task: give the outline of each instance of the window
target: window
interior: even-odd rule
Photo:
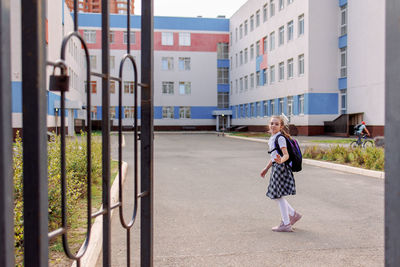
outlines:
[[[172,46],[174,42],[173,39],[173,33],[171,32],[162,32],[162,45],[168,46]]]
[[[250,60],[253,60],[254,58],[254,47],[253,43],[250,47]]]
[[[345,5],[341,7],[341,21],[340,32],[341,36],[347,34],[347,5]]]
[[[304,15],[300,15],[298,18],[298,34],[299,36],[304,34]]]
[[[271,100],[270,105],[270,114],[272,115],[276,115],[275,106],[275,101],[273,100]]]
[[[248,88],[248,76],[245,76],[244,81],[244,88],[247,92]]]
[[[221,108],[226,109],[224,108],[229,108],[229,97],[228,93],[224,92],[219,92],[218,95],[218,99],[217,108]]]
[[[250,88],[254,88],[254,74],[253,72],[250,76]]]
[[[169,82],[163,81],[162,84],[162,93],[165,94],[174,94],[174,82]]]
[[[136,42],[136,37],[135,32],[130,32],[130,44],[135,44]],[[123,39],[124,44],[127,44],[128,42],[128,34],[125,30],[124,32]]]
[[[96,30],[84,30],[83,32],[83,36],[84,40],[88,43],[96,43]]]
[[[130,106],[124,106],[124,118],[128,118],[133,119],[134,117],[134,107]]]
[[[236,52],[235,57],[235,63],[237,64],[235,64],[237,69],[238,65],[238,55]]]
[[[230,85],[230,93],[232,96],[233,92],[233,83],[231,80]]]
[[[217,59],[228,59],[229,57],[229,50],[228,43],[218,43],[217,46]]]
[[[240,65],[243,65],[243,51],[240,51]]]
[[[304,54],[300,55],[298,57],[298,72],[299,76],[304,74]]]
[[[294,0],[287,0],[287,4],[289,5],[289,4],[293,3]]]
[[[257,71],[256,74],[256,82],[257,86],[260,86],[261,85],[260,72],[261,71]]]
[[[243,78],[240,78],[240,92],[243,92]]]
[[[239,111],[239,106],[235,106],[235,118],[239,118],[239,112],[238,109]]]
[[[248,21],[247,19],[244,23],[244,35],[246,36],[248,33]]]
[[[274,65],[270,67],[270,84],[273,84],[275,81],[275,67]]]
[[[116,82],[114,81],[110,81],[110,87],[109,88],[110,94],[115,94],[115,92]]]
[[[246,64],[248,61],[248,49],[247,47],[244,51],[244,63]]]
[[[238,81],[236,78],[235,83],[235,92],[238,93],[238,89],[239,89],[238,85]]]
[[[267,5],[266,3],[263,7],[263,22],[266,22],[267,20]]]
[[[293,96],[289,96],[287,99],[287,115],[292,116],[293,114]]]
[[[263,101],[264,111],[264,112],[263,116],[266,117],[268,116],[268,101]]]
[[[190,57],[179,57],[178,62],[180,72],[181,71],[187,71],[191,69],[191,61]]]
[[[91,119],[92,119],[96,120],[97,118],[97,106],[92,106],[91,109]]]
[[[109,31],[109,43],[112,44],[115,42],[115,32],[113,31]]]
[[[284,26],[281,26],[279,29],[279,39],[278,44],[279,46],[284,44]]]
[[[284,0],[279,0],[279,10],[282,10],[284,7]]]
[[[346,47],[340,49],[340,78],[348,77],[347,76],[347,51]]]
[[[110,69],[115,69],[115,56],[111,56],[109,57],[110,61],[109,59]]]
[[[259,117],[261,116],[261,102],[256,102],[256,116]]]
[[[254,16],[253,14],[250,18],[250,31],[253,31],[254,29]]]
[[[267,75],[267,71],[265,68],[263,71],[263,85],[267,84],[267,79],[268,81]]]
[[[179,33],[179,45],[182,46],[191,46],[191,34],[187,32],[183,32],[185,33]]]
[[[257,58],[260,54],[260,41],[257,41],[256,44],[256,56]]]
[[[294,71],[293,64],[293,59],[289,59],[287,62],[287,66],[288,78],[289,79],[293,78]]]
[[[97,57],[94,55],[90,55],[90,66],[92,69],[96,69],[97,67]]]
[[[248,117],[248,105],[246,104],[244,104],[244,116],[242,117]]]
[[[174,107],[172,106],[163,106],[162,109],[162,118],[165,119],[174,119]]]
[[[189,106],[180,106],[179,109],[179,118],[182,119],[190,119],[191,117],[191,110]]]
[[[235,28],[235,40],[237,43],[238,39],[238,28]]]
[[[293,21],[290,21],[287,25],[287,36],[288,34],[287,40],[289,41],[293,40]]]
[[[279,98],[278,114],[284,113],[284,100],[283,98]]]
[[[274,0],[270,0],[270,17],[273,17],[275,14],[275,5]]]
[[[162,70],[173,70],[174,64],[173,64],[174,62],[173,57],[162,57]]]
[[[243,37],[243,24],[240,24],[239,29],[239,38],[242,39]]]
[[[263,54],[266,54],[267,52],[267,37],[266,35],[263,39]]]
[[[260,11],[259,9],[256,13],[256,26],[257,28],[260,24]]]
[[[273,33],[270,33],[270,51],[274,50],[275,46],[275,32],[271,32]]]
[[[233,68],[233,59],[234,58],[230,57],[230,70],[234,69]]]
[[[279,65],[279,81],[282,81],[284,78],[284,62],[280,62]]]
[[[182,95],[190,95],[191,93],[191,82],[179,82],[179,94]]]
[[[229,82],[229,68],[225,67],[218,67],[217,72],[217,83],[220,84],[228,84]]]
[[[110,108],[109,106],[109,114],[111,119],[115,119],[116,117],[116,108],[115,106],[111,106]]]
[[[299,101],[298,105],[299,109],[299,114],[304,114],[304,94],[300,95],[299,96],[298,101]]]
[[[250,117],[255,117],[255,103],[251,103],[250,106]]]
[[[340,108],[341,114],[346,114],[347,112],[347,89],[345,89],[340,91],[340,102],[341,100]]]
[[[124,93],[129,94],[133,94],[134,92],[134,82],[132,81],[124,81]]]

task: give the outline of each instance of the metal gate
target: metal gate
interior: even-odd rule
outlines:
[[[140,226],[140,240],[141,266],[152,266],[153,258],[153,76],[153,0],[142,0],[141,35],[141,80],[138,82],[136,62],[130,54],[130,0],[127,0],[128,6],[127,24],[128,38],[126,55],[121,59],[119,77],[111,77],[109,63],[109,0],[101,0],[102,16],[102,73],[91,72],[89,54],[85,41],[78,31],[78,1],[74,0],[74,31],[63,39],[60,59],[55,62],[46,62],[45,39],[45,20],[46,0],[21,0],[22,54],[23,142],[24,225],[24,266],[48,266],[48,242],[58,236],[62,236],[64,251],[69,258],[77,261],[77,267],[81,265],[81,258],[85,254],[91,235],[91,219],[99,216],[103,216],[103,266],[111,266],[111,209],[119,208],[121,226],[127,230],[127,266],[130,266],[130,230],[136,219],[139,198],[141,219]],[[135,175],[134,188],[135,196],[134,209],[131,221],[125,222],[123,215],[123,205],[122,186],[119,187],[119,199],[117,203],[110,202],[110,120],[108,112],[102,112],[102,180],[103,184],[102,199],[103,208],[98,212],[91,214],[91,117],[90,80],[92,75],[102,78],[102,110],[109,110],[110,103],[109,90],[110,79],[119,83],[119,145],[118,150],[119,170],[121,174],[122,150],[122,75],[125,61],[133,65],[135,86],[134,144],[135,158]],[[65,52],[67,43],[72,38],[78,38],[84,48],[87,67],[86,78],[87,116],[86,120],[87,142],[87,228],[86,240],[77,255],[70,251],[67,236],[68,229],[66,207],[65,142],[65,93],[68,89],[66,73]],[[12,134],[11,114],[10,47],[10,0],[0,0],[0,41],[1,45],[0,68],[0,118],[1,122],[0,145],[0,266],[14,266],[13,213]],[[60,228],[49,233],[48,227],[47,155],[46,94],[46,69],[48,65],[61,69],[61,75],[56,75],[50,83],[50,90],[59,91],[61,96],[61,198],[62,224]],[[140,138],[138,131],[137,97],[138,85],[141,89],[141,115]],[[140,191],[138,187],[138,167],[139,162],[138,139],[140,139]]]

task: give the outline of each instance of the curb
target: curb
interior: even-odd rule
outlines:
[[[92,225],[89,244],[87,250],[81,259],[81,266],[92,267],[96,266],[97,261],[102,249],[102,234],[103,220],[103,216],[98,216]],[[119,181],[119,172],[113,182],[110,192],[111,203],[114,203],[118,201],[119,184],[118,179]],[[122,183],[124,183],[126,177],[128,165],[124,160],[122,163]],[[70,267],[77,267],[76,261]],[[115,209],[112,209],[110,216],[111,218]]]
[[[385,172],[380,171],[368,170],[361,168],[349,166],[333,163],[303,158],[303,163],[310,165],[331,169],[361,175],[377,178],[384,179],[385,175]],[[267,143],[267,140],[260,139],[254,138],[241,137],[235,136],[225,135],[226,137],[244,140],[263,143]]]

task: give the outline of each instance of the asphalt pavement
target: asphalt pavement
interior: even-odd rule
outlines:
[[[259,173],[268,160],[266,144],[216,136],[216,134],[175,134],[155,134],[154,169],[154,266],[384,266],[384,180],[352,174],[306,165],[301,172],[295,174],[297,195],[287,198],[291,205],[304,216],[296,225],[293,233],[273,233],[270,228],[280,223],[280,215],[277,203],[265,196],[269,178],[265,179],[260,178]],[[120,225],[118,211],[113,215],[112,244],[112,266],[126,266],[126,234]],[[124,160],[129,164],[127,181],[124,187],[127,209],[125,217],[131,216],[133,188],[132,183],[133,171],[132,134],[126,133],[125,140]],[[132,241],[132,266],[140,266],[139,234],[140,216],[131,231]]]

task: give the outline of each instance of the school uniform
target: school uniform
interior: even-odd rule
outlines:
[[[272,168],[268,189],[265,195],[272,199],[277,199],[283,196],[292,195],[296,195],[296,190],[294,177],[288,160],[281,164],[276,163],[275,160],[278,154],[277,150],[275,148],[275,140],[278,135],[282,133],[279,132],[270,137],[268,142],[269,148],[270,154],[271,152]],[[280,148],[287,147],[286,139],[282,135],[278,139],[278,143]]]

